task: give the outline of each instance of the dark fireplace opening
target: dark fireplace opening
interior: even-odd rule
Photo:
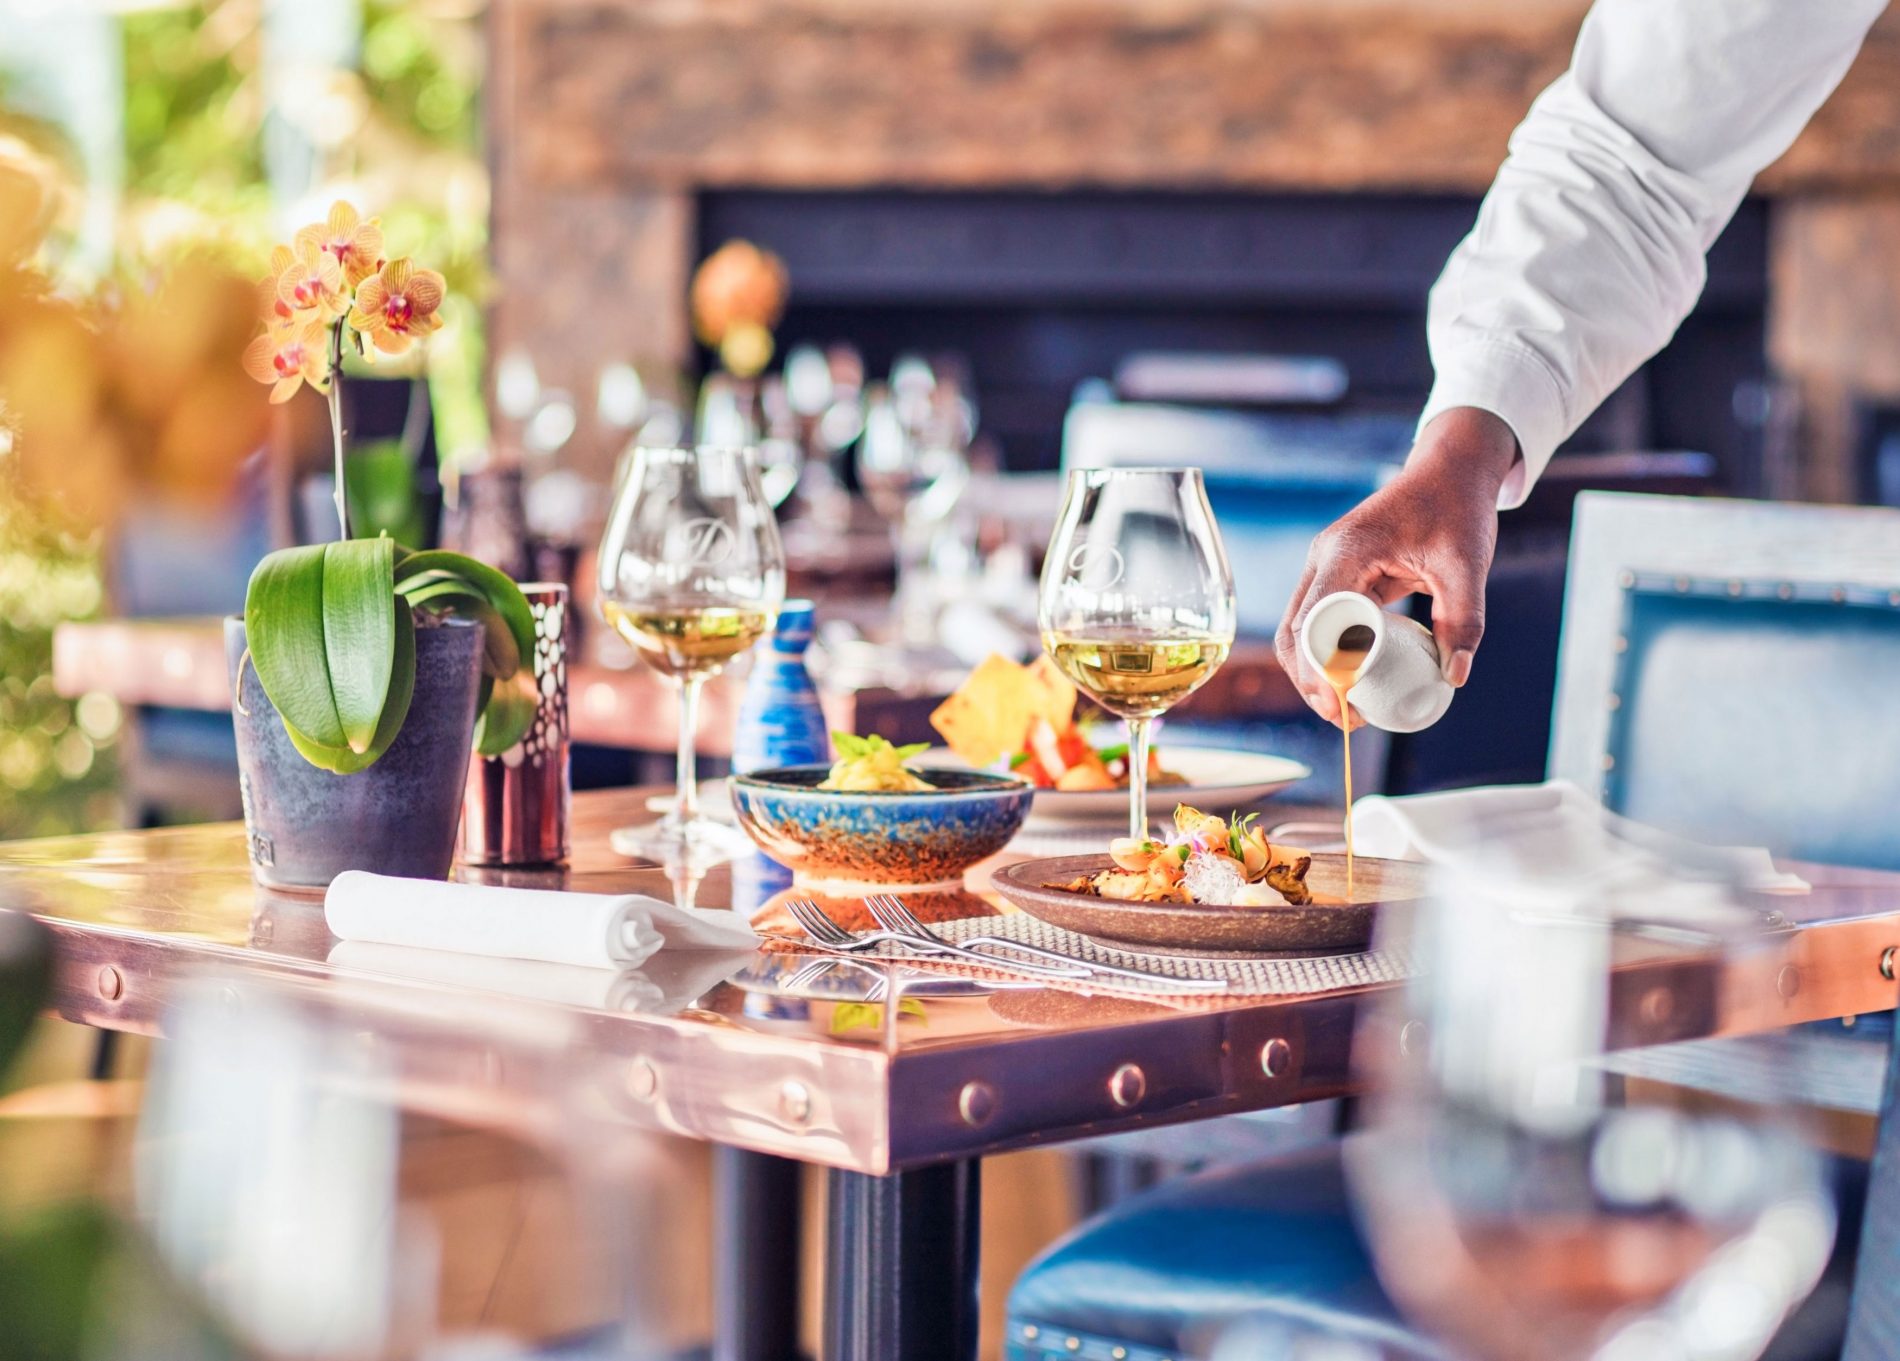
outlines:
[[[1074,191],[1070,192],[733,191],[706,192],[698,204],[701,255],[734,236],[756,241],[785,259],[793,285],[781,343],[850,341],[878,374],[904,351],[960,353],[970,366],[984,426],[1015,470],[1047,469],[1058,463],[1063,416],[1079,383],[1111,377],[1125,357],[1144,352],[1318,356],[1337,361],[1349,377],[1340,412],[1410,415],[1423,403],[1432,380],[1423,326],[1428,288],[1476,214],[1475,198],[1443,195],[1327,195]],[[1766,203],[1750,200],[1711,251],[1708,290],[1672,342],[1621,389],[1566,446],[1568,452],[1689,448],[1715,457],[1722,489],[1742,496],[1762,490],[1762,441],[1745,396],[1765,379]]]

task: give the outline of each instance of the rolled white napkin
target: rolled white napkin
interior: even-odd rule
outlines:
[[[341,939],[621,971],[641,964],[664,946],[680,951],[751,948],[758,939],[743,915],[729,911],[678,907],[644,895],[604,895],[406,879],[349,870],[332,881],[325,898],[326,923],[331,934]]]
[[[1533,785],[1493,786],[1401,797],[1369,796],[1355,802],[1351,817],[1355,852],[1372,857],[1456,864],[1481,858],[1494,865],[1501,854],[1510,854],[1518,871],[1526,876],[1565,880],[1668,871],[1671,876],[1768,892],[1807,892],[1810,886],[1799,877],[1777,869],[1768,851],[1759,847],[1711,847],[1616,815],[1573,783],[1559,780]]]

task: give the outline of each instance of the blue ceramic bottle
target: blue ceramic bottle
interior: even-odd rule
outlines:
[[[829,733],[816,690],[803,659],[813,636],[814,606],[810,600],[789,599],[782,605],[772,637],[756,655],[739,714],[733,760],[733,771],[742,774],[768,767],[831,761]]]

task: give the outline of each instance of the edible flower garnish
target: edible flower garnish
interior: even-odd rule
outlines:
[[[1208,905],[1269,906],[1312,901],[1304,880],[1312,858],[1303,851],[1270,845],[1263,831],[1256,826],[1257,815],[1222,819],[1182,804],[1176,808],[1173,828],[1161,842],[1149,837],[1112,839],[1108,853],[1115,867],[1056,887],[1125,901],[1194,903]]]
[[[927,742],[897,747],[879,735],[860,736],[834,731],[833,742],[839,758],[831,767],[826,779],[817,786],[821,790],[851,792],[920,792],[937,788],[907,768],[905,763],[929,748]]]

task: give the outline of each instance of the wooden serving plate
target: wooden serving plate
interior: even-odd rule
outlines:
[[[992,886],[1009,902],[1029,915],[1113,947],[1176,955],[1276,957],[1346,953],[1368,948],[1381,909],[1425,895],[1426,866],[1412,862],[1355,857],[1353,900],[1348,902],[1344,854],[1314,854],[1306,880],[1316,900],[1305,906],[1233,907],[1128,902],[1049,887],[1112,867],[1108,855],[1040,858],[1011,865],[993,874]]]

